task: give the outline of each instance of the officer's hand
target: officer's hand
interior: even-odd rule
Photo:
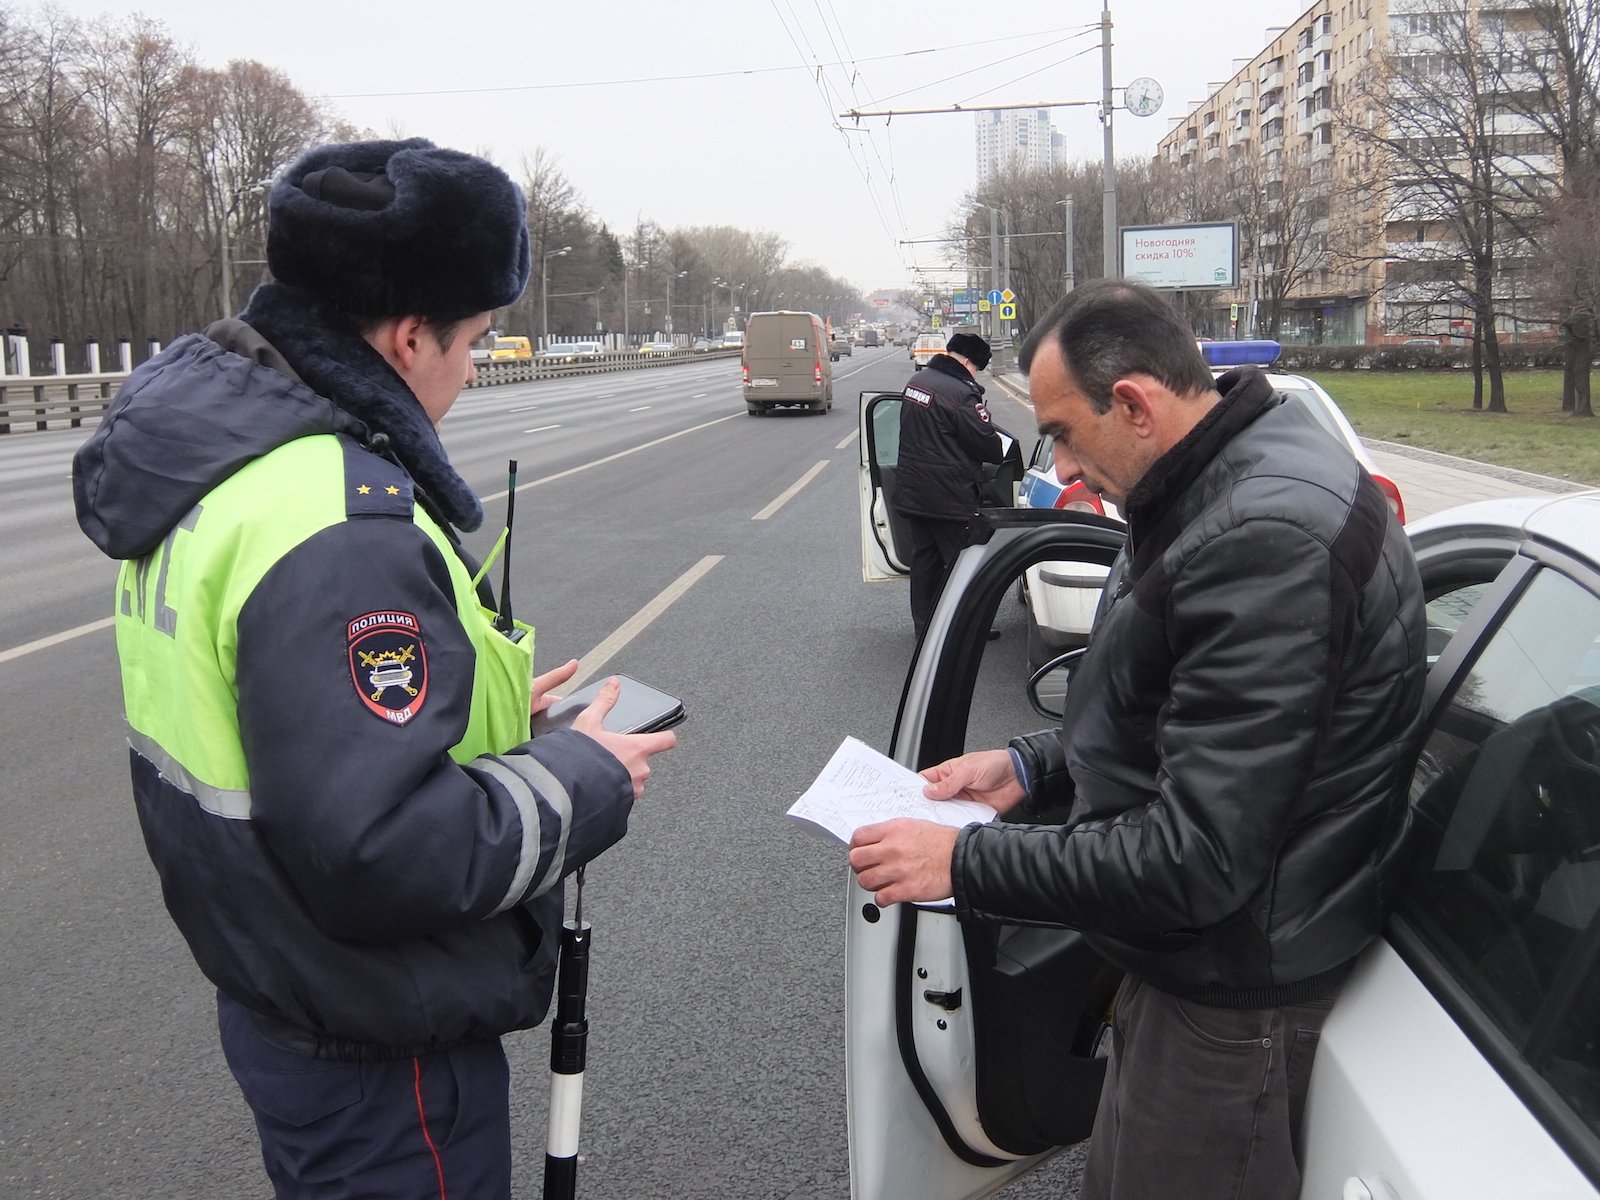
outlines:
[[[863,888],[874,893],[875,902],[882,907],[904,901],[936,901],[952,895],[952,858],[959,830],[931,822],[903,818],[859,828],[850,841],[849,863]]]
[[[651,773],[650,760],[654,755],[675,747],[677,739],[673,731],[642,734],[622,734],[604,730],[603,721],[620,696],[620,681],[613,677],[604,683],[594,699],[573,722],[572,728],[592,738],[616,757],[628,771],[631,779],[635,798],[639,798]]]
[[[927,782],[923,794],[932,799],[968,799],[987,805],[999,813],[1007,812],[1023,800],[1026,794],[1017,778],[1010,754],[1005,750],[992,750],[966,754],[931,767],[920,773]]]
[[[560,667],[534,677],[532,681],[530,712],[535,715],[543,712],[562,697],[551,690],[566,684],[577,671],[579,664],[578,660],[572,659]]]

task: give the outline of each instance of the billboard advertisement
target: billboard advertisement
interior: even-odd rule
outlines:
[[[975,289],[959,290],[953,290],[950,311],[956,314],[970,314],[976,312],[980,293]]]
[[[1237,225],[1232,223],[1121,227],[1122,277],[1158,288],[1175,289],[1211,289],[1236,287],[1238,277],[1238,248]]]

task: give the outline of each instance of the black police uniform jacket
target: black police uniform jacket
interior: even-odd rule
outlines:
[[[962,913],[1079,928],[1109,962],[1166,991],[1212,1004],[1258,1007],[1320,997],[1379,929],[1390,905],[1410,821],[1406,790],[1421,737],[1425,666],[1423,595],[1410,545],[1370,476],[1297,405],[1283,400],[1255,367],[1219,379],[1223,398],[1185,439],[1157,462],[1128,498],[1129,542],[1110,575],[1087,653],[1071,679],[1061,729],[1015,739],[1030,786],[1028,810],[1071,803],[1065,824],[969,826],[959,837],[952,866],[955,897]]]
[[[903,389],[897,482],[893,503],[896,510],[908,516],[965,521],[978,507],[982,464],[1003,461],[1003,442],[982,401],[984,392],[960,362],[940,353],[911,377]]]

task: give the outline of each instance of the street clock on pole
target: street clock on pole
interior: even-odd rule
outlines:
[[[1164,95],[1162,87],[1155,79],[1148,77],[1138,77],[1124,87],[1124,106],[1132,115],[1143,117],[1154,115],[1162,106]]]

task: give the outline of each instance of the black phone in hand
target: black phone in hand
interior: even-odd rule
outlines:
[[[568,726],[592,702],[607,679],[617,678],[621,685],[621,691],[615,704],[603,721],[603,729],[619,733],[649,733],[671,728],[686,718],[686,711],[680,699],[625,675],[610,674],[557,701],[542,713],[533,715],[531,732],[534,736]]]

